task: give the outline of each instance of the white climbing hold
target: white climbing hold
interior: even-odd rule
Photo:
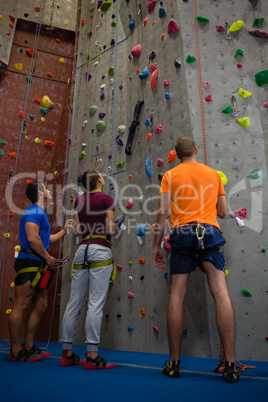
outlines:
[[[98,65],[99,63],[97,60],[94,64],[94,67]]]
[[[106,86],[106,84],[103,84],[99,87],[102,89],[104,89]]]
[[[86,145],[86,143],[82,143],[82,147],[85,147]]]
[[[114,79],[111,78],[110,80],[110,84],[113,85],[114,83]]]
[[[239,227],[244,227],[245,225],[244,221],[241,219],[237,217],[236,216],[236,220]]]
[[[83,128],[87,125],[88,121],[86,119],[82,124],[82,128]]]
[[[118,128],[118,130],[120,133],[124,133],[126,128],[126,126],[122,125],[121,124]]]

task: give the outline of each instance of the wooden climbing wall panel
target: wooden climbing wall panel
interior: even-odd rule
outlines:
[[[54,206],[48,206],[48,214],[52,233],[58,232],[62,223],[62,208],[64,200],[60,195],[66,179],[66,164],[69,146],[70,99],[71,94],[75,36],[74,32],[59,29],[47,30],[42,26],[39,34],[37,24],[18,19],[9,64],[5,73],[0,78],[0,88],[1,98],[0,109],[1,131],[0,138],[7,143],[0,146],[3,154],[0,158],[1,173],[0,186],[0,200],[1,204],[0,215],[0,247],[3,259],[1,266],[2,288],[0,318],[0,328],[1,336],[5,339],[9,339],[6,310],[12,309],[13,301],[8,298],[14,297],[14,289],[10,285],[15,280],[14,261],[14,247],[19,244],[19,222],[21,214],[30,204],[25,194],[26,183],[28,179],[34,180],[38,177],[46,181],[51,190],[53,197]],[[36,340],[47,341],[49,335],[56,281],[54,280],[49,290],[49,306],[44,315],[38,329]],[[6,242],[6,249],[3,235],[6,230],[6,223],[8,218],[9,198],[12,185],[8,184],[10,173],[14,170],[16,159],[8,157],[11,152],[19,153],[17,164],[11,209],[15,212],[14,216],[10,217],[8,231],[10,236]],[[59,292],[61,275],[59,275],[56,291],[57,295],[51,337],[51,341],[58,341],[59,306],[60,300]],[[55,106],[45,115],[41,115],[42,99],[47,94]],[[22,118],[18,116],[23,110],[26,123],[26,132],[22,134],[20,148],[18,149],[20,133],[22,126]],[[33,61],[26,50],[36,48],[35,71],[31,74]],[[51,249],[51,254],[58,258],[59,254],[59,243]],[[43,144],[46,139],[54,143],[54,147],[47,147]],[[32,84],[28,86],[27,77],[32,77]],[[22,68],[18,72],[16,64],[21,64]],[[35,97],[40,100],[41,104],[34,101]],[[40,143],[34,141],[39,137]],[[60,63],[60,59],[64,59],[64,63]],[[46,119],[43,123],[40,118]],[[52,77],[47,76],[50,72]]]

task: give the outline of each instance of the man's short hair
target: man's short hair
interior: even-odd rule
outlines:
[[[44,189],[44,183],[40,180],[36,181],[34,181],[28,184],[26,188],[26,195],[34,205],[38,200],[39,198],[39,194],[38,191],[43,191]]]
[[[188,158],[194,155],[195,153],[195,144],[194,140],[190,137],[184,136],[185,137],[180,137],[177,141],[175,147],[176,152],[180,160],[181,159]]]
[[[100,175],[98,171],[94,169],[90,169],[85,172],[84,173],[82,177],[82,183],[86,190],[88,191],[92,191],[96,189],[97,187],[97,182],[100,177]]]

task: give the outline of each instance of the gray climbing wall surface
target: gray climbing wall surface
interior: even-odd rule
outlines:
[[[267,221],[267,167],[268,129],[267,110],[263,104],[268,100],[267,85],[257,86],[254,77],[256,73],[267,69],[267,39],[250,35],[247,30],[258,29],[267,32],[268,2],[263,0],[253,3],[246,0],[198,1],[197,14],[210,20],[197,22],[202,76],[198,82],[198,52],[196,46],[192,1],[163,1],[164,16],[159,16],[160,1],[156,2],[156,8],[148,14],[147,1],[139,2],[121,0],[116,14],[116,1],[105,11],[93,9],[95,2],[82,1],[73,113],[73,131],[69,179],[70,183],[88,168],[95,168],[108,176],[112,174],[117,217],[122,212],[126,213],[125,228],[113,241],[113,252],[115,263],[123,266],[109,292],[103,319],[101,347],[134,351],[168,353],[166,314],[169,290],[165,272],[154,267],[152,263],[152,248],[153,236],[150,228],[155,219],[159,186],[158,174],[176,166],[177,161],[168,164],[168,155],[180,135],[192,135],[199,148],[199,161],[204,162],[204,153],[199,94],[204,108],[208,165],[224,173],[228,180],[225,187],[229,205],[229,214],[220,224],[227,241],[225,252],[228,275],[227,280],[236,315],[237,325],[237,358],[267,360],[267,303],[268,299],[267,262],[268,250]],[[203,273],[198,271],[191,274],[189,290],[185,306],[185,332],[181,354],[205,357],[218,357],[220,342],[216,328],[214,307]],[[137,101],[144,101],[130,156],[124,153],[129,130]],[[69,297],[69,263],[63,269],[61,317]],[[151,89],[151,77],[149,56],[153,50],[157,54],[151,63],[157,62],[158,75],[155,88]],[[79,319],[76,343],[84,344],[83,328],[86,311],[86,306]],[[147,225],[147,231],[140,245],[136,233],[136,226],[142,223]],[[167,33],[168,22],[172,17],[178,23],[179,29],[176,33]],[[247,207],[247,217],[239,221],[230,214]],[[145,161],[149,155],[152,163],[152,177],[148,177],[145,170]],[[141,55],[130,57],[131,51],[137,44],[141,44]],[[236,119],[249,117],[249,127],[241,126]],[[139,78],[137,68],[140,74],[146,66],[149,70],[148,78]],[[104,131],[97,130],[96,125],[100,119],[106,123]],[[261,25],[252,28],[254,18],[265,18]],[[240,26],[234,22],[243,21],[242,28],[230,33],[225,25],[232,29]],[[117,25],[117,48],[110,42],[116,38],[116,27],[111,25],[114,20]],[[227,106],[233,106],[232,114],[220,113]],[[76,172],[76,158],[85,150],[85,157],[79,161]],[[134,199],[133,209],[125,208],[130,197]],[[186,63],[187,56],[197,56],[197,61]],[[131,31],[128,24],[135,17],[135,27]],[[115,67],[115,76],[109,76],[108,69]],[[156,135],[155,128],[162,124],[162,132]],[[123,146],[114,141],[118,134],[122,140]],[[246,297],[241,288],[251,292],[252,297]],[[120,125],[127,127],[124,133],[117,131]],[[243,95],[250,91],[251,97],[239,96],[239,88]],[[89,114],[92,105],[97,107],[95,114]],[[163,166],[157,167],[157,159],[165,161]],[[104,192],[110,192],[108,177]],[[234,56],[238,49],[243,50],[243,55]],[[181,64],[180,68],[173,65],[176,58]],[[164,87],[163,80],[169,80],[171,85]],[[260,168],[260,175],[249,176]],[[134,298],[127,297],[129,292],[134,293]],[[88,68],[88,53],[92,59]],[[140,258],[145,258],[145,264],[140,264]],[[222,33],[216,26],[225,27]],[[116,167],[124,160],[124,167]],[[147,315],[140,315],[143,307]],[[153,136],[147,141],[149,131]],[[101,119],[98,113],[105,113]],[[148,118],[149,126],[144,124]],[[78,246],[74,245],[73,254]]]

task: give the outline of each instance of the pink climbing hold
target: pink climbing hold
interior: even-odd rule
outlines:
[[[224,32],[225,30],[225,28],[223,26],[219,25],[216,26],[216,31],[219,32]]]
[[[211,84],[211,83],[207,81],[204,86],[204,88],[206,88],[210,86]]]
[[[150,67],[150,71],[153,72],[157,69],[157,62],[153,63],[152,63]]]
[[[165,235],[164,240],[164,247],[166,251],[166,252],[170,252],[171,250],[171,245],[169,244],[170,234],[171,233],[169,233]]]
[[[148,13],[152,12],[154,9],[156,5],[156,0],[149,0],[148,3],[148,7],[147,5],[148,9]]]
[[[130,292],[128,292],[128,297],[130,298],[134,298],[134,294]]]
[[[170,85],[170,81],[168,80],[164,80],[163,83],[164,87],[168,87]]]
[[[128,202],[126,206],[127,209],[131,209],[133,207],[134,203],[134,202],[133,198],[129,198]]]
[[[153,326],[153,329],[156,335],[158,335],[158,331],[159,332],[157,327],[155,326]]]
[[[179,28],[177,23],[174,19],[170,19],[168,25],[167,31],[170,35],[170,33],[175,33]]]
[[[156,126],[155,130],[154,130],[156,134],[160,134],[162,131],[162,125],[160,124]]]
[[[122,270],[122,266],[118,264],[117,263],[117,267],[118,271],[121,271]]]
[[[241,219],[245,219],[247,216],[247,208],[243,208],[239,210],[232,213],[231,214],[232,219],[233,217],[237,217]]]
[[[162,159],[158,159],[157,162],[157,166],[160,167],[164,164],[163,160]]]
[[[139,58],[141,54],[141,51],[142,49],[140,44],[137,45],[133,48],[131,52],[132,56],[135,56]]]
[[[262,104],[267,108],[268,108],[268,101],[267,101]]]
[[[205,98],[205,99],[207,102],[211,102],[212,100],[212,96],[211,95],[207,95]]]

